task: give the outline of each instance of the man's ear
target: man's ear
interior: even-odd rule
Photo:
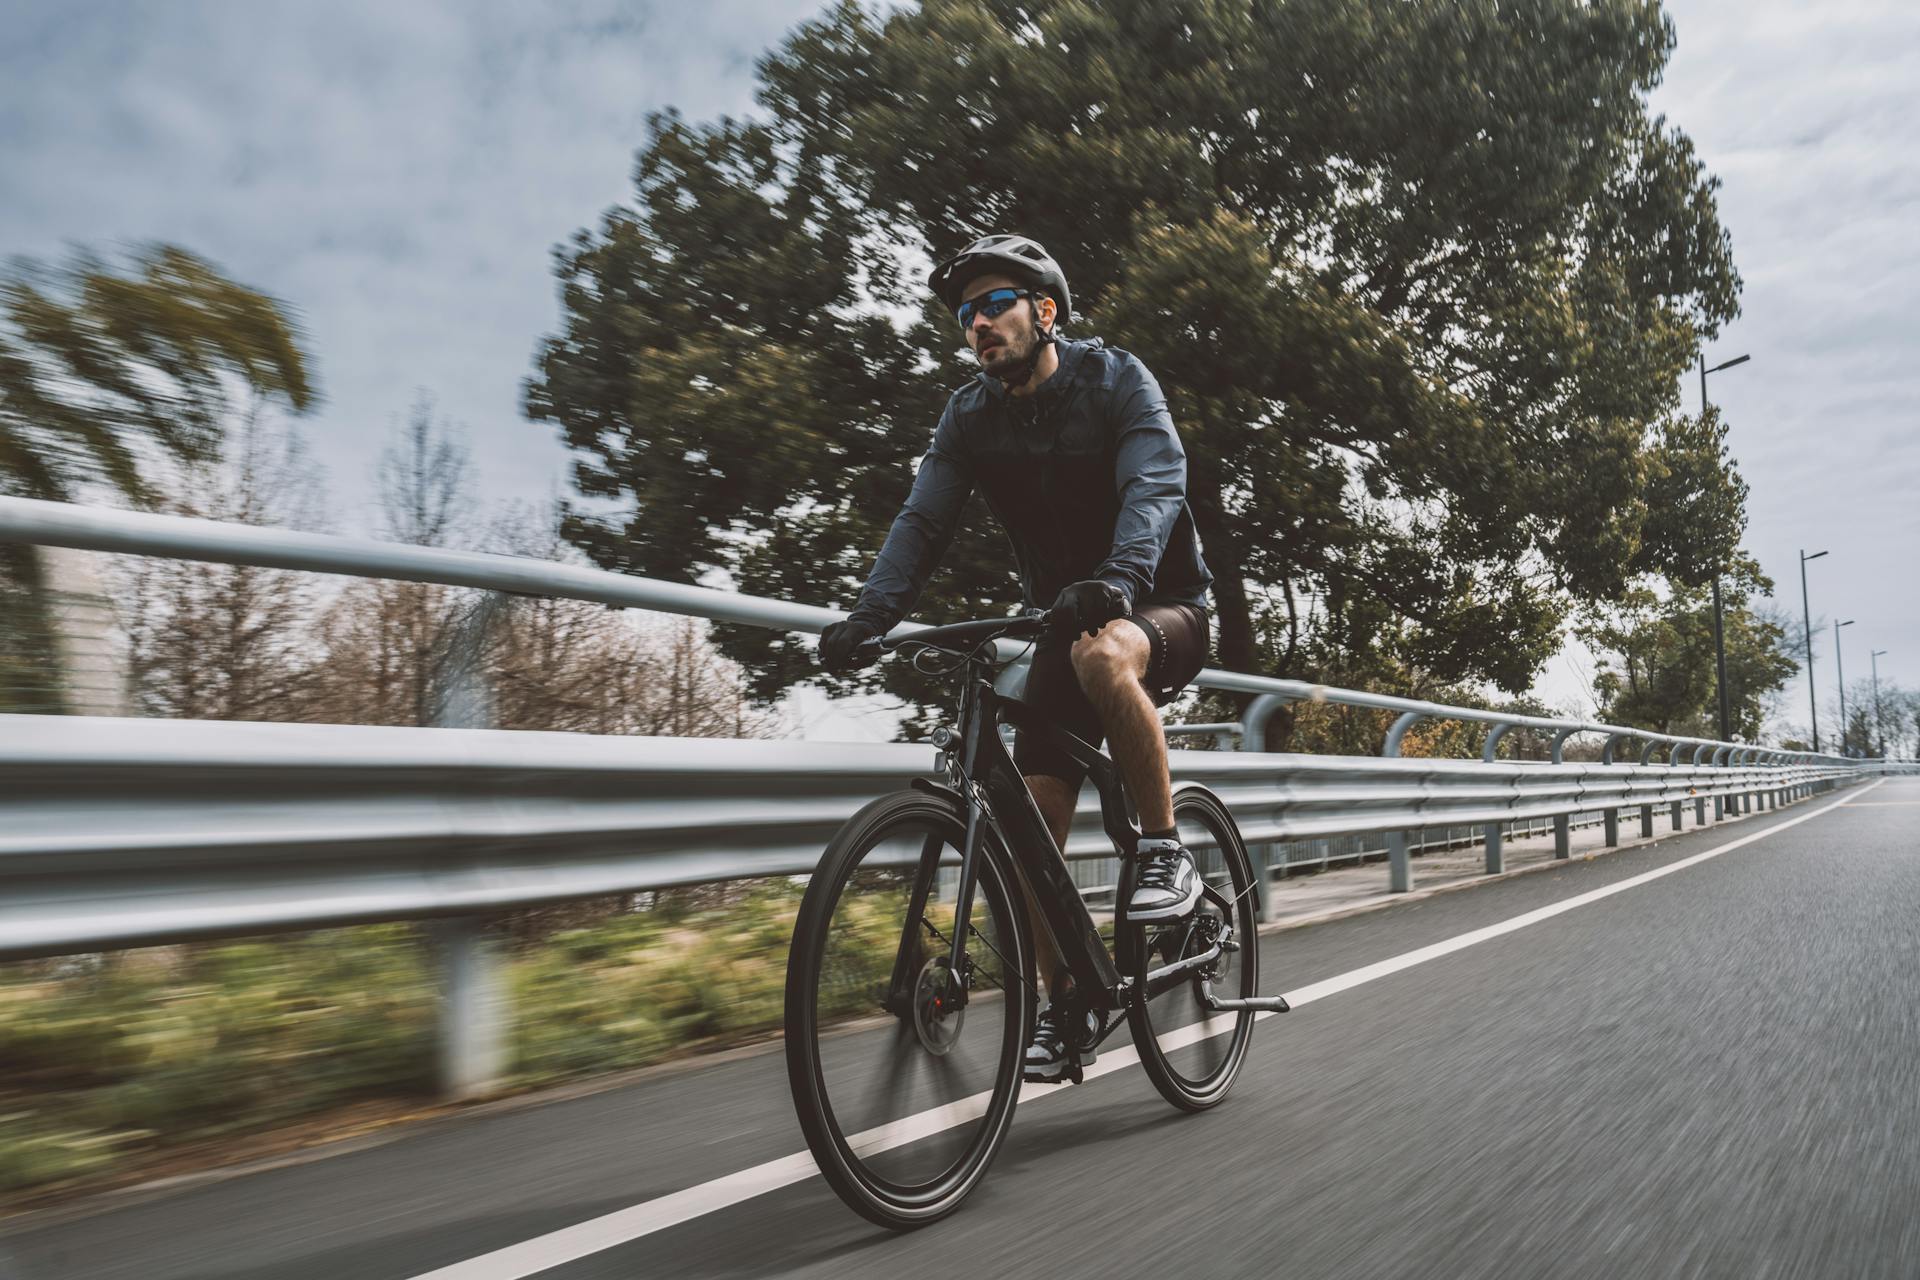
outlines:
[[[1035,300],[1037,311],[1037,317],[1040,323],[1046,327],[1052,328],[1057,312],[1057,305],[1051,297],[1042,295]]]

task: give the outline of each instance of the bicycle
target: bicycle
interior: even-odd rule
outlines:
[[[1051,988],[1071,1027],[1094,1026],[1069,1046],[1068,1078],[1076,1083],[1123,1020],[1153,1085],[1175,1107],[1197,1113],[1224,1099],[1247,1056],[1256,1012],[1286,1010],[1282,997],[1259,997],[1254,877],[1237,827],[1224,802],[1201,785],[1179,785],[1174,794],[1175,825],[1203,871],[1203,899],[1184,920],[1133,924],[1123,914],[1133,888],[1136,829],[1120,773],[1106,755],[990,683],[997,639],[1037,639],[1055,620],[1034,610],[1021,616],[955,623],[863,645],[868,657],[913,648],[916,659],[953,660],[931,674],[963,672],[958,731],[935,733],[939,774],[874,800],[849,819],[832,839],[807,886],[794,928],[785,997],[785,1044],[790,1086],[805,1139],[828,1183],[855,1212],[890,1229],[911,1229],[951,1214],[981,1181],[1010,1129],[1038,1000],[1024,894],[1055,941],[1071,986]],[[1111,952],[1000,735],[1001,721],[1050,740],[1087,768],[1119,860]]]

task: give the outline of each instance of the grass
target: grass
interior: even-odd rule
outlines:
[[[0,967],[0,1195],[90,1179],[188,1143],[254,1133],[366,1100],[430,1100],[434,1086],[436,993],[425,929],[398,924]],[[781,1025],[786,957],[799,888],[772,882],[729,891],[725,901],[674,900],[511,941],[507,963],[513,1013],[510,1090],[647,1065],[688,1048],[763,1034]],[[877,913],[874,929],[852,929],[859,945],[892,946]]]

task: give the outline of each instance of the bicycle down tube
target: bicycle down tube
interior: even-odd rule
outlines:
[[[1034,903],[1082,997],[1092,1007],[1108,1011],[1122,1007],[1121,976],[1073,880],[1062,850],[1057,846],[997,728],[1002,719],[1024,732],[1034,732],[1087,767],[1101,798],[1103,822],[1119,849],[1131,848],[1136,835],[1119,806],[1120,783],[1111,763],[1092,746],[1057,727],[1024,701],[997,693],[988,682],[975,680],[970,698],[961,774],[968,804],[968,831],[973,834],[981,817],[979,791],[984,791],[993,819],[1005,838],[1023,889]],[[1123,861],[1122,881],[1131,880],[1131,863]]]

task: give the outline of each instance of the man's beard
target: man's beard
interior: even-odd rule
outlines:
[[[1030,320],[1028,330],[1023,338],[1019,337],[997,344],[989,351],[979,353],[978,357],[983,370],[991,374],[996,368],[1012,370],[1029,360],[1040,342],[1037,322]]]

